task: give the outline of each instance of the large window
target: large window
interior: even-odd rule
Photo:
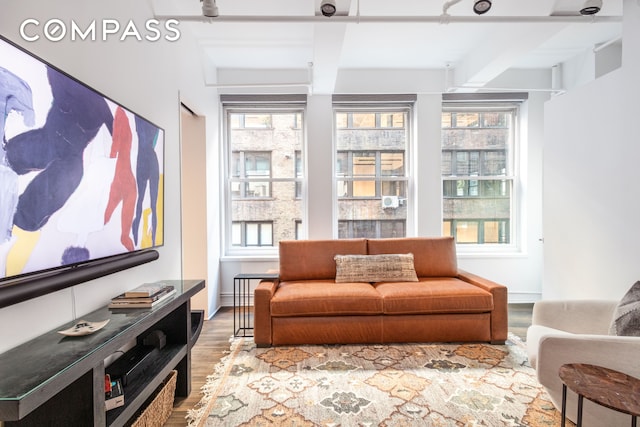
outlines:
[[[443,234],[454,236],[458,244],[514,244],[515,217],[514,213],[516,180],[515,156],[518,109],[516,104],[504,104],[498,105],[494,103],[459,105],[445,103],[442,116],[442,173],[443,195]]]
[[[304,128],[304,105],[224,103],[223,99],[225,122],[226,173],[226,231],[227,253],[242,251],[261,251],[276,252],[279,240],[300,238],[302,234],[302,193],[304,174],[303,166]]]
[[[373,238],[406,236],[408,193],[408,170],[407,156],[409,144],[409,123],[411,108],[409,104],[401,105],[370,104],[365,107],[340,105],[336,104],[334,108],[336,130],[335,175],[338,217],[338,238],[368,237]]]

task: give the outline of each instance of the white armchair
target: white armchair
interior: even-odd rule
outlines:
[[[609,329],[618,301],[590,300],[572,300],[560,301],[544,300],[534,304],[532,319],[532,326],[528,327],[526,343],[530,363],[537,373],[538,381],[545,387],[557,409],[561,411],[562,395],[562,383],[558,375],[559,366],[569,363],[587,363],[606,367],[640,378],[640,337],[633,337],[609,335]],[[583,427],[599,427],[630,426],[631,417],[593,403],[585,399],[583,409]],[[577,413],[577,396],[568,390],[567,401],[567,417],[575,422]]]

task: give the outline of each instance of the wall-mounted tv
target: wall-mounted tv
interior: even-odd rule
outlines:
[[[154,124],[6,39],[0,36],[0,151],[0,295],[7,286],[22,287],[22,280],[35,274],[76,267],[97,261],[102,263],[112,257],[136,253],[163,245],[163,196],[164,130]]]

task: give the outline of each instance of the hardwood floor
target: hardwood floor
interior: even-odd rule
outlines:
[[[187,398],[176,398],[173,412],[165,427],[183,427],[187,424],[185,418],[189,409],[193,408],[201,399],[200,389],[205,383],[207,376],[213,373],[215,365],[219,362],[229,348],[229,340],[233,332],[233,309],[229,307],[222,307],[211,320],[205,321],[199,338],[192,351],[192,392]],[[533,304],[509,304],[509,331],[525,340],[526,330],[531,323],[531,313]]]
[[[531,320],[533,305],[533,303],[520,303],[516,304],[508,304],[509,327],[509,331],[519,337],[524,341],[526,340],[526,330],[531,324]]]
[[[224,356],[230,345],[229,340],[233,332],[233,307],[223,307],[209,320],[205,320],[198,340],[192,349],[191,366],[191,379],[192,389],[190,395],[185,398],[175,397],[173,413],[165,425],[167,427],[183,427],[187,425],[185,418],[189,410],[199,402],[202,396],[200,390],[205,383],[207,376],[213,373],[216,365]]]

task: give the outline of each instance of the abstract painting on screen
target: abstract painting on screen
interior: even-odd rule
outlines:
[[[163,196],[164,130],[49,64],[0,37],[0,107],[5,112],[0,117],[0,133],[2,137],[0,148],[0,280],[59,267],[76,265],[103,258],[163,245]]]

